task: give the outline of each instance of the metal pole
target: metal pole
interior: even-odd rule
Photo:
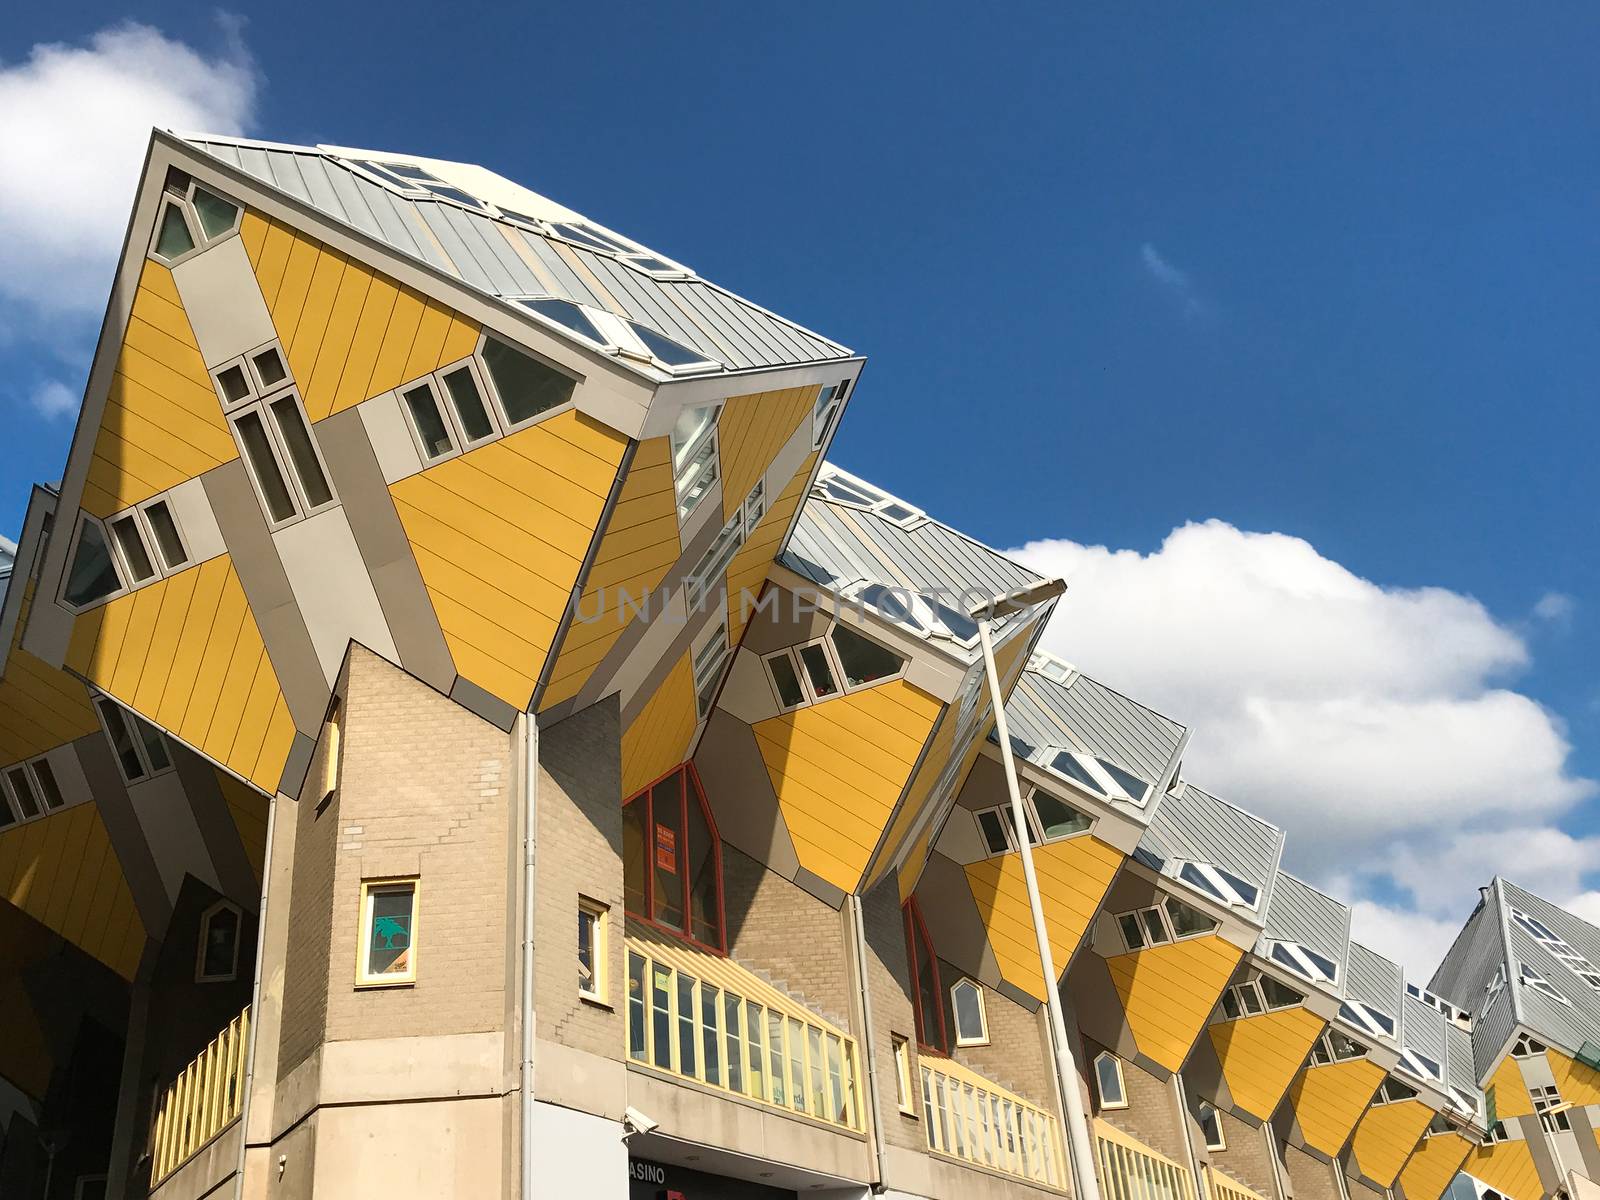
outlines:
[[[1040,962],[1045,982],[1047,1008],[1068,1125],[1069,1160],[1074,1178],[1074,1195],[1081,1200],[1100,1200],[1100,1192],[1078,1076],[1056,989],[1057,978],[1034,867],[1027,823],[1016,772],[990,632],[991,619],[983,616],[977,622],[1010,800],[1014,828],[1021,855]]]

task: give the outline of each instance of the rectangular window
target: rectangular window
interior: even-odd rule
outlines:
[[[805,704],[807,697],[789,650],[784,650],[770,655],[764,660],[780,710],[789,711]]]
[[[820,449],[830,433],[836,417],[850,386],[850,380],[844,380],[836,385],[828,385],[821,388],[814,408],[812,422],[812,439],[813,449]]]
[[[766,497],[764,480],[757,480],[743,505],[745,538],[750,537],[766,512]]]
[[[6,777],[18,810],[24,820],[32,819],[40,815],[40,806],[27,772],[21,765],[10,769],[6,773]]]
[[[1094,1059],[1094,1068],[1101,1109],[1118,1109],[1128,1107],[1121,1060],[1109,1052],[1103,1052]]]
[[[905,936],[908,954],[918,1040],[923,1047],[945,1055],[949,1054],[949,1041],[945,1020],[942,989],[939,983],[939,967],[927,930],[913,898],[903,905]]]
[[[1207,1149],[1215,1151],[1226,1150],[1226,1143],[1220,1114],[1212,1105],[1201,1102],[1197,1116],[1197,1121],[1202,1131]]]
[[[172,765],[169,749],[162,733],[138,716],[126,710],[104,695],[96,698],[96,707],[125,781],[133,783],[170,769]]]
[[[457,449],[454,433],[441,410],[432,379],[425,379],[401,391],[401,397],[410,419],[412,429],[424,461],[434,461],[453,455]]]
[[[357,973],[357,986],[382,986],[415,982],[417,962],[417,880],[413,879],[369,881],[362,883],[360,956]]]
[[[895,1070],[897,1106],[902,1113],[914,1118],[916,1114],[915,1095],[913,1083],[913,1068],[911,1047],[908,1038],[898,1034],[892,1034]]]
[[[110,520],[112,535],[129,578],[135,583],[142,583],[154,577],[156,572],[135,515],[131,512]]]
[[[278,526],[321,509],[335,502],[327,474],[296,393],[287,391],[261,404],[252,404],[230,415],[235,438],[248,465],[270,523]]]
[[[697,716],[702,719],[706,717],[723,676],[724,668],[730,657],[730,652],[726,622],[719,623],[703,646],[696,652],[693,661],[693,678],[697,702]]]
[[[624,803],[624,890],[626,911],[716,952],[725,953],[720,840],[693,767],[686,763]]]
[[[179,569],[188,563],[189,557],[176,521],[167,500],[150,501],[142,510],[163,565],[168,572]]]
[[[284,469],[259,409],[252,409],[238,415],[231,423],[271,524],[282,524],[292,520],[298,515],[296,505],[288,484]]]
[[[721,580],[724,572],[743,543],[742,513],[736,512],[715,538],[686,582],[686,601],[690,613],[700,612],[707,596]]]
[[[695,510],[719,478],[720,467],[717,428],[720,405],[706,405],[686,409],[678,416],[671,434],[671,447],[680,524]]]
[[[604,976],[606,961],[607,906],[580,896],[578,907],[578,992],[584,998],[605,1003],[606,983]]]
[[[37,791],[46,810],[55,810],[64,807],[65,800],[52,766],[46,758],[41,757],[32,761],[29,765]]]

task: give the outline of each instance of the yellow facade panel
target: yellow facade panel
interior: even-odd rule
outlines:
[[[697,721],[690,655],[685,652],[623,733],[621,740],[621,773],[623,798],[631,796],[685,760]]]
[[[216,770],[216,777],[248,859],[259,879],[264,865],[266,845],[269,799],[224,771]]]
[[[1458,1133],[1450,1132],[1431,1135],[1425,1138],[1400,1173],[1399,1182],[1406,1200],[1439,1200],[1462,1167],[1473,1145]]]
[[[1035,847],[1033,855],[1052,953],[1058,967],[1064,968],[1083,938],[1124,858],[1120,851],[1092,836],[1082,836]],[[1036,998],[1046,999],[1020,854],[1008,854],[967,865],[966,875],[996,957],[1002,979]]]
[[[909,778],[942,704],[937,699],[903,680],[896,680],[758,722],[752,728],[802,864],[847,892],[855,887]]]
[[[1516,1060],[1507,1055],[1501,1061],[1489,1079],[1489,1088],[1494,1091],[1496,1114],[1502,1120],[1530,1115],[1535,1111],[1532,1099]]]
[[[1123,1006],[1126,1021],[1140,1051],[1159,1065],[1174,1071],[1179,1070],[1242,956],[1242,950],[1213,934],[1110,957],[1106,961]]]
[[[1352,1152],[1362,1174],[1384,1188],[1391,1187],[1410,1155],[1417,1146],[1433,1115],[1433,1110],[1419,1100],[1407,1100],[1370,1107],[1362,1118],[1352,1141]]]
[[[1600,1072],[1563,1054],[1551,1047],[1545,1054],[1562,1100],[1577,1106],[1600,1104]],[[1497,1115],[1504,1117],[1505,1113],[1498,1109],[1498,1095],[1497,1091]]]
[[[77,805],[0,834],[0,896],[127,979],[133,979],[146,935],[97,808],[90,803]]]
[[[1538,1200],[1545,1192],[1539,1177],[1537,1166],[1528,1143],[1521,1140],[1510,1140],[1494,1144],[1475,1147],[1469,1156],[1463,1170],[1511,1200]]]
[[[96,730],[97,721],[81,682],[56,669],[21,648],[20,642],[32,601],[33,583],[27,583],[4,676],[0,678],[0,768],[74,740]]]
[[[1263,1121],[1271,1118],[1324,1026],[1323,1020],[1304,1008],[1293,1008],[1212,1024],[1208,1031],[1231,1095],[1237,1108]]]
[[[1291,1086],[1289,1099],[1306,1145],[1329,1156],[1338,1154],[1350,1138],[1385,1074],[1380,1066],[1364,1058],[1350,1061],[1309,1067],[1301,1071]]]
[[[814,453],[808,456],[775,501],[771,501],[763,518],[730,563],[727,574],[728,630],[731,643],[737,644],[751,615],[779,546],[788,529],[818,456]]]
[[[810,416],[820,389],[819,384],[734,397],[725,402],[718,418],[718,448],[723,480],[724,521],[729,519],[771,464],[779,451]]]

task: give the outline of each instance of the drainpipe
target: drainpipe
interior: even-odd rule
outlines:
[[[1068,1126],[1068,1159],[1074,1179],[1074,1195],[1080,1200],[1101,1200],[1099,1185],[1078,1076],[1062,1014],[1056,973],[1034,866],[1026,816],[1021,797],[991,637],[991,617],[982,616],[977,621],[998,738],[1010,797],[1013,825],[1020,851],[1040,962],[1045,981],[1045,998]]]
[[[534,1193],[534,1042],[534,926],[537,834],[536,824],[537,770],[537,726],[531,715],[524,712],[519,718],[522,725],[520,743],[523,839],[522,885],[523,894],[521,942],[522,966],[521,993],[521,1055],[520,1074],[521,1096],[521,1200],[532,1200]]]
[[[868,1097],[873,1121],[873,1142],[878,1187],[882,1187],[886,1178],[883,1111],[874,1047],[876,1036],[865,952],[864,921],[860,897],[853,893],[848,897],[856,971],[864,1024],[862,1044]]]
[[[1179,1124],[1182,1131],[1188,1161],[1195,1183],[1196,1195],[1207,1195],[1207,1191],[1198,1153],[1193,1137],[1193,1131],[1185,1096],[1186,1090],[1183,1084],[1181,1072],[1174,1072],[1170,1079],[1170,1083]]]
[[[253,1101],[253,1083],[259,1024],[261,985],[263,969],[269,898],[268,894],[272,868],[275,827],[279,809],[279,793],[275,790],[270,800],[263,859],[260,898],[258,906],[258,925],[245,1072],[242,1082],[242,1102],[239,1124],[240,1134],[233,1193],[235,1200],[242,1199],[248,1134],[248,1127]]]
[[[1261,1126],[1273,1172],[1278,1197],[1282,1200],[1290,1195],[1286,1177],[1286,1167],[1281,1158],[1280,1150],[1270,1118]]]

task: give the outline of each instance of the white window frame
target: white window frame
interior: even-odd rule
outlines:
[[[1542,921],[1519,909],[1510,907],[1509,914],[1519,927],[1566,966],[1592,989],[1600,991],[1600,973],[1591,962]]]
[[[198,984],[229,982],[237,980],[240,948],[243,938],[243,911],[236,905],[222,898],[210,906],[202,913],[197,943],[194,981]],[[207,938],[213,919],[221,912],[230,912],[234,915],[237,930],[233,947],[232,961],[226,973],[208,976],[204,972]]]
[[[1064,686],[1070,686],[1077,676],[1077,669],[1069,663],[1046,651],[1035,651],[1031,656],[1028,663],[1028,669]]]
[[[980,836],[990,858],[1020,851],[1011,817],[1011,806],[1007,803],[973,811],[974,820],[979,822]],[[1070,840],[1091,834],[1097,822],[1092,814],[1082,812],[1078,807],[1052,793],[1044,792],[1089,820],[1087,827],[1068,834],[1046,837],[1035,799],[1043,790],[1035,785],[1029,787],[1023,802],[1024,814],[1029,826],[1031,845],[1036,846]],[[982,828],[981,817],[992,813],[999,815],[1006,842],[1006,849],[994,850]]]
[[[926,514],[920,509],[894,496],[839,467],[828,462],[812,487],[812,494],[829,503],[854,510],[873,514],[898,527],[908,529],[914,528],[926,520]],[[835,482],[841,487],[860,494],[861,499],[838,495],[829,489]]]
[[[1527,1034],[1523,1033],[1519,1035],[1513,1044],[1510,1052],[1513,1058],[1534,1058],[1545,1054],[1548,1048],[1545,1044]]]
[[[812,450],[819,450],[836,425],[838,417],[853,383],[853,377],[847,377],[836,384],[822,385],[813,407],[811,423]]]
[[[60,604],[70,612],[77,614],[89,611],[127,594],[132,590],[107,522],[80,509],[69,546],[57,598]],[[106,546],[119,587],[81,606],[73,604],[65,595],[73,566],[80,548],[83,526],[90,523],[97,525]]]
[[[125,581],[123,592],[132,592],[162,579],[169,578],[195,565],[183,527],[169,493],[163,492],[105,518],[102,523],[119,578]],[[148,509],[159,504],[164,504],[176,532],[185,557],[180,563],[171,566],[167,563],[148,516]],[[125,551],[113,532],[112,525],[125,519],[130,519],[153,569],[147,578],[135,580],[132,566],[127,560]]]
[[[25,763],[15,763],[0,770],[0,778],[3,782],[3,791],[9,802],[15,819],[11,825],[17,825],[47,816],[52,810],[46,808],[41,797],[37,791],[37,784]],[[34,802],[35,812],[28,814],[25,810],[12,778],[13,773],[20,773],[30,789],[29,799]]]
[[[650,252],[618,254],[617,260],[651,278],[661,280],[679,280],[695,278],[694,272],[688,268],[676,263],[662,255]],[[645,259],[661,263],[662,267],[653,267],[646,264]]]
[[[1220,926],[1216,919],[1198,909],[1193,910],[1199,915],[1212,922],[1212,927],[1178,935],[1166,907],[1167,902],[1185,904],[1173,896],[1165,896],[1155,904],[1115,914],[1114,922],[1123,941],[1131,953],[1205,936],[1215,934]],[[1158,920],[1166,935],[1166,940],[1158,941],[1150,938],[1145,914],[1155,912]],[[1143,939],[1143,944],[1138,946],[1130,945],[1123,922],[1128,917],[1135,919]]]
[[[743,512],[735,512],[718,533],[685,581],[685,599],[689,613],[700,612],[707,596],[718,581],[722,579],[743,544]]]
[[[394,394],[421,460],[425,466],[433,466],[505,437],[504,417],[499,404],[487,386],[485,371],[475,356],[469,356],[396,387]],[[490,432],[474,440],[469,439],[457,407],[450,393],[446,377],[464,369],[469,372],[477,389],[490,425]],[[451,440],[451,448],[443,454],[430,455],[406,397],[419,387],[427,387]]]
[[[714,706],[716,695],[733,657],[733,649],[729,640],[726,614],[719,614],[699,640],[699,644],[692,648],[691,663],[696,702],[697,720],[704,720]]]
[[[165,186],[162,192],[147,252],[148,256],[170,267],[176,266],[208,248],[237,235],[242,222],[244,207],[242,203],[225,194],[223,190],[190,176],[181,193]],[[194,203],[195,190],[204,190],[235,208],[235,215],[230,228],[216,235],[207,235]],[[191,249],[180,255],[170,257],[158,252],[156,248],[168,206],[176,208],[184,221],[193,244]]]
[[[1225,1019],[1233,1020],[1293,1009],[1303,1005],[1304,997],[1288,1003],[1274,1003],[1268,999],[1266,989],[1262,983],[1263,976],[1257,975],[1230,985],[1225,991],[1223,997],[1232,996],[1242,1015],[1237,1017],[1229,1016],[1225,1007],[1223,1011]],[[1281,987],[1294,991],[1288,985],[1279,983]],[[1250,1006],[1252,1002],[1258,1006],[1253,1010]]]
[[[1398,1065],[1419,1079],[1442,1083],[1442,1063],[1438,1070],[1429,1070],[1420,1052],[1410,1048],[1402,1047]]]
[[[680,448],[675,432],[669,435],[669,450],[672,460],[677,511],[681,527],[714,490],[714,486],[721,477],[720,446],[719,434],[722,403],[689,406],[685,411],[693,411],[705,408],[715,409],[705,427]],[[705,488],[686,507],[685,496],[703,481]]]
[[[1129,1103],[1122,1061],[1118,1056],[1109,1051],[1103,1051],[1093,1059],[1095,1083],[1095,1091],[1102,1111],[1125,1109],[1129,1107]],[[1118,1098],[1114,1101],[1108,1100],[1105,1093],[1101,1066],[1102,1062],[1111,1064],[1115,1075]]]
[[[762,656],[763,669],[779,714],[791,712],[807,706],[811,703],[806,681],[790,647]],[[795,675],[803,697],[796,703],[788,704],[783,699],[770,665],[771,661],[780,658],[786,659]]]
[[[583,379],[545,356],[532,351],[509,336],[484,331],[480,334],[472,357],[493,419],[505,437],[542,423],[562,413],[577,408],[577,390],[583,384]],[[573,385],[572,394],[562,403],[542,410],[518,422],[512,422],[484,356],[484,350],[490,337],[571,381]],[[519,306],[519,311],[536,314]],[[561,327],[567,333],[573,332]]]
[[[1480,1013],[1488,1009],[1499,995],[1505,984],[1506,976],[1504,965],[1498,965],[1494,975],[1485,988],[1485,996]]]
[[[1333,975],[1326,974],[1320,966],[1307,952],[1309,948],[1297,942],[1281,939],[1264,939],[1265,956],[1282,966],[1294,971],[1310,982],[1331,985],[1338,983],[1338,963],[1334,964],[1335,970]],[[1286,962],[1274,953],[1280,947],[1291,961]],[[1312,951],[1323,957],[1320,952]]]
[[[1433,1008],[1452,1020],[1458,1020],[1465,1016],[1463,1012],[1448,1001],[1414,983],[1408,981],[1405,986],[1408,994]]]
[[[578,899],[578,910],[580,921],[586,916],[592,920],[592,948],[593,967],[592,978],[587,988],[580,982],[578,992],[580,999],[610,1008],[608,998],[610,981],[608,969],[610,906],[581,894]]]
[[[195,565],[195,560],[176,507],[172,501],[170,493],[164,492],[140,503],[135,507],[147,538],[147,548],[152,551],[152,559],[157,565],[159,573],[163,578],[172,576]],[[149,516],[149,510],[158,505],[164,505],[177,536],[184,558],[178,564],[168,564]]]
[[[360,912],[356,952],[356,988],[361,989],[414,985],[417,980],[421,898],[420,875],[362,879],[360,895]],[[406,887],[411,889],[412,901],[407,970],[404,974],[370,975],[367,970],[371,931],[374,924],[374,897],[382,892]]]
[[[765,478],[758,478],[740,507],[744,517],[744,537],[747,542],[767,512]]]
[[[176,770],[171,741],[160,727],[144,719],[104,693],[92,694],[92,702],[97,718],[121,777],[126,785],[139,784]],[[105,705],[109,705],[118,712],[130,737],[136,757],[143,772],[139,777],[129,777],[117,748],[107,722]],[[154,768],[149,758],[149,753],[136,722],[141,722],[152,730],[161,740],[167,755],[168,765],[158,769]]]
[[[1557,990],[1550,982],[1524,962],[1519,967],[1519,985],[1533,990],[1548,998],[1567,1006],[1571,1006],[1571,1001]]]
[[[531,315],[542,325],[565,337],[575,338],[609,355],[616,355],[619,351],[617,327],[605,319],[616,320],[612,315],[592,306],[560,296],[546,293],[526,295],[506,298],[516,309],[519,315]],[[576,308],[595,330],[597,337],[592,337],[553,317],[532,307],[532,302],[553,301]]]
[[[915,1078],[915,1065],[912,1060],[911,1040],[903,1035],[892,1032],[891,1037],[896,1075],[896,1091],[897,1107],[899,1112],[914,1119],[917,1117]]]
[[[261,507],[262,514],[270,529],[275,531],[339,506],[340,499],[298,387],[290,384],[272,393],[238,405],[226,414],[229,427]],[[257,415],[267,435],[269,449],[289,490],[291,502],[296,512],[279,520],[270,512],[264,490],[237,427],[239,420],[253,414]],[[304,482],[293,465],[293,460],[271,407],[287,400],[292,402],[298,412],[328,491],[328,500],[313,506],[306,493]]]
[[[1239,877],[1238,882],[1255,890],[1255,900],[1248,899],[1228,876],[1232,874],[1210,863],[1197,860],[1179,859],[1171,863],[1173,876],[1189,886],[1197,888],[1215,901],[1233,907],[1239,907],[1254,911],[1259,907],[1262,893],[1261,889]],[[1183,876],[1184,868],[1193,868],[1206,883],[1200,884]]]
[[[1202,1100],[1196,1113],[1196,1124],[1203,1135],[1205,1148],[1210,1151],[1226,1151],[1227,1143],[1220,1110],[1208,1102]],[[1207,1116],[1208,1112],[1212,1119],[1215,1131],[1215,1141],[1207,1125]]]
[[[990,1035],[987,1019],[984,991],[980,984],[968,977],[963,977],[950,986],[949,992],[951,1024],[955,1035],[954,1042],[957,1047],[989,1045]],[[976,997],[980,1034],[974,1037],[963,1036],[959,1028],[958,1011],[956,1003],[956,992],[963,988],[969,988]]]
[[[25,822],[28,818],[23,817],[19,808],[15,806],[11,793],[9,781],[3,781],[3,773],[0,773],[0,810],[7,819],[0,831],[7,831]]]
[[[871,689],[904,677],[910,661],[907,655],[854,626],[836,619],[818,636],[802,643],[765,654],[762,659],[770,689],[779,712],[787,712],[836,699],[842,696]],[[853,685],[848,680],[833,637],[834,631],[842,625],[851,633],[873,643],[900,659],[900,667],[895,672]],[[769,665],[770,660],[787,656],[799,680],[805,699],[799,704],[785,705]],[[826,695],[819,695],[800,656],[800,651],[820,645],[836,690]]]
[[[1341,1003],[1343,1009],[1354,1015],[1354,1022],[1364,1031],[1373,1036],[1395,1040],[1398,1030],[1398,1025],[1393,1029],[1385,1029],[1377,1019],[1378,1015],[1392,1022],[1393,1018],[1375,1007],[1357,999],[1346,997]],[[1341,1011],[1347,1021],[1352,1017]]]
[[[1418,1091],[1410,1085],[1391,1076],[1386,1076],[1381,1082],[1372,1102],[1372,1107],[1404,1102],[1418,1098]],[[1391,1089],[1396,1087],[1411,1092],[1409,1096],[1405,1095],[1391,1094]]]
[[[474,195],[465,187],[440,177],[429,168],[414,162],[402,161],[391,163],[375,159],[359,159],[351,157],[340,157],[335,160],[362,177],[408,199],[419,199],[448,204],[476,213],[491,215],[493,211],[487,203]],[[471,198],[475,203],[468,204],[454,196],[444,195],[429,188],[420,182],[408,181],[402,176],[390,173],[396,165],[427,173],[439,185]]]
[[[1341,1031],[1328,1028],[1317,1039],[1310,1053],[1308,1061],[1313,1066],[1329,1065],[1364,1058],[1368,1052],[1368,1048]],[[1357,1053],[1340,1054],[1333,1039],[1335,1032],[1346,1039]]]
[[[1531,1086],[1528,1090],[1542,1129],[1547,1133],[1571,1132],[1570,1118],[1566,1114],[1574,1105],[1563,1100],[1558,1087],[1554,1084]]]

